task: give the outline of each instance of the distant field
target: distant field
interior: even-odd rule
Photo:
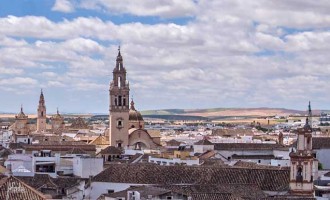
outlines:
[[[210,120],[224,122],[239,122],[248,123],[259,120],[263,124],[269,122],[261,119],[264,118],[277,115],[282,116],[293,116],[306,115],[306,111],[294,110],[290,109],[278,108],[211,108],[209,109],[169,109],[151,110],[141,111],[142,115],[147,118],[157,118],[167,120]],[[62,115],[69,118],[72,117],[83,117],[102,116],[99,114],[82,114],[66,113]],[[0,118],[14,118],[16,114],[0,114]],[[320,115],[320,110],[313,110],[313,115]],[[26,114],[31,118],[37,118],[36,114]],[[48,114],[49,118],[53,114]],[[279,121],[270,122],[270,123],[275,123]]]
[[[182,115],[195,116],[211,118],[226,117],[230,117],[230,116],[234,117],[236,116],[245,117],[243,116],[250,117],[263,117],[279,115],[281,116],[298,115],[303,115],[307,113],[304,111],[286,109],[278,108],[213,108],[211,109],[173,109],[155,110],[141,111],[142,115]]]

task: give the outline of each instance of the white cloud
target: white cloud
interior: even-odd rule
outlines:
[[[66,13],[70,13],[74,11],[74,5],[69,1],[71,0],[56,0],[54,6],[52,8],[53,11],[63,12]]]
[[[181,17],[193,16],[196,12],[197,9],[196,4],[193,0],[161,0],[157,1],[151,0],[141,0],[137,1],[123,0],[118,1],[114,0],[81,0],[80,7],[87,9],[93,9],[104,10],[110,13],[115,14],[130,14],[140,16],[159,16],[164,18]]]
[[[16,77],[12,78],[4,79],[0,80],[0,85],[16,85],[21,87],[32,86],[39,84],[37,83],[39,82],[35,79],[34,79],[27,77]]]
[[[142,102],[141,108],[186,107],[239,107],[263,106],[298,107],[304,104],[305,99],[316,99],[319,105],[327,105],[325,100],[315,96],[330,97],[327,93],[329,88],[324,77],[330,77],[329,49],[327,45],[330,41],[330,25],[328,9],[330,5],[326,1],[316,2],[299,2],[295,0],[271,2],[267,0],[253,1],[232,0],[218,1],[213,0],[185,1],[179,6],[180,1],[146,1],[136,2],[96,0],[76,2],[75,6],[83,6],[87,9],[100,9],[105,12],[114,12],[119,15],[125,13],[141,16],[157,16],[165,18],[188,16],[193,16],[187,24],[164,23],[162,19],[152,24],[144,24],[143,22],[117,23],[97,17],[79,17],[55,22],[45,17],[29,16],[19,17],[11,16],[0,18],[0,70],[1,80],[7,80],[18,74],[39,81],[34,85],[44,84],[51,89],[59,89],[66,95],[78,90],[77,94],[90,93],[91,98],[102,93],[107,104],[107,92],[117,52],[117,44],[122,44],[122,51],[132,94]],[[148,9],[151,5],[156,9]]]

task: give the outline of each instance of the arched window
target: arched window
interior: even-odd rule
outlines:
[[[121,88],[121,85],[122,79],[119,75],[118,80],[118,87]]]
[[[44,113],[43,115],[43,110],[41,113],[41,117],[43,117]]]
[[[303,169],[302,166],[298,166],[297,171],[296,177],[296,181],[303,181],[303,177],[302,172]]]
[[[118,96],[118,106],[122,106],[122,96]]]

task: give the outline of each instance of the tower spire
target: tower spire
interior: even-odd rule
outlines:
[[[44,105],[45,101],[44,96],[42,88],[41,91],[39,101],[39,105]]]
[[[130,103],[130,108],[131,110],[135,110],[133,97]]]
[[[312,127],[312,112],[311,107],[311,103],[309,100],[308,108],[308,112],[306,120],[306,122],[305,126],[309,126]]]
[[[45,100],[42,88],[41,90],[39,101],[39,103],[37,111],[38,115],[37,120],[37,132],[42,132],[46,131],[46,119],[47,121],[46,112]]]
[[[116,61],[119,62],[117,61],[122,61],[121,51],[120,50],[120,46],[118,46],[118,53]]]

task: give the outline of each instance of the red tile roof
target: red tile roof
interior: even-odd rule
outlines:
[[[106,169],[93,178],[93,182],[110,182],[123,183],[146,184],[207,184],[218,184],[222,185],[229,184],[255,184],[263,190],[270,191],[287,191],[289,186],[289,170],[271,169],[257,169],[235,168],[222,168],[209,166],[205,167],[187,166],[163,166],[151,164],[144,164],[141,163],[137,164],[112,164]]]

